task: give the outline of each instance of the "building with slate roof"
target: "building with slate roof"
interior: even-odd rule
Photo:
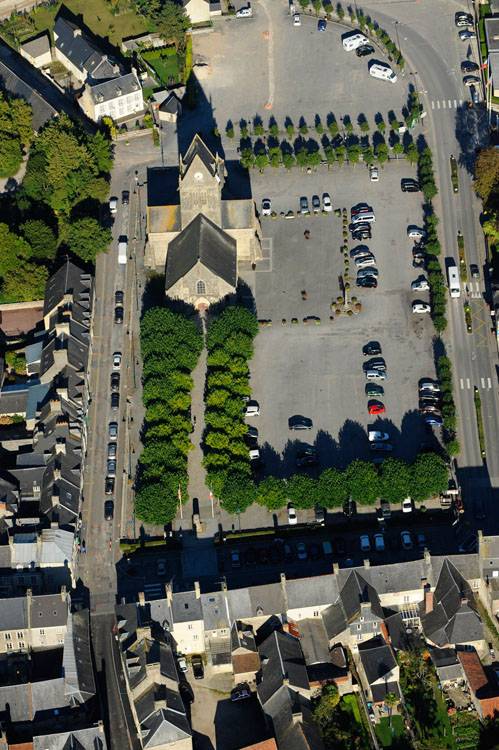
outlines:
[[[452,648],[440,648],[430,647],[428,651],[436,672],[439,682],[442,687],[449,685],[457,685],[464,680],[464,672],[460,661],[458,660],[456,650]]]
[[[8,653],[37,651],[61,647],[64,642],[66,632],[70,602],[67,592],[63,588],[59,594],[33,596],[29,589],[26,596],[8,599],[8,605],[4,602],[0,609],[0,654]]]
[[[60,13],[56,20],[53,33],[55,42],[54,53],[56,59],[63,64],[66,69],[71,72],[75,79],[82,84],[89,79],[97,81],[115,77],[120,74],[120,67],[116,61],[110,58],[100,50],[96,43],[75,23]]]
[[[366,699],[375,704],[382,704],[387,694],[392,693],[401,699],[401,692],[399,684],[400,672],[393,650],[390,645],[386,643],[382,636],[378,635],[358,645],[357,667]]]
[[[233,622],[230,633],[230,641],[232,669],[235,683],[244,682],[253,682],[260,667],[260,659],[256,643],[255,635],[252,626],[245,623],[239,620]]]
[[[119,123],[131,118],[144,116],[145,108],[142,88],[136,72],[132,71],[105,81],[94,83],[86,83],[83,92],[78,101],[86,115],[95,122],[99,122],[105,117],[109,117]]]
[[[50,65],[52,61],[52,56],[50,44],[50,37],[45,31],[44,33],[22,43],[19,48],[20,54],[32,65],[37,68],[42,68]]]
[[[219,155],[210,151],[200,136],[196,134],[184,156],[180,157],[178,170],[174,178],[171,169],[154,169],[148,182],[146,266],[166,271],[166,294],[179,298],[199,308],[205,307],[234,290],[237,282],[237,262],[242,261],[254,262],[261,257],[260,228],[252,198],[239,198],[231,192],[224,161]]]

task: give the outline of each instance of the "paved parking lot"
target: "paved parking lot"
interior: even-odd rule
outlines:
[[[258,318],[273,320],[273,327],[263,328],[256,339],[255,354],[251,364],[253,397],[260,403],[261,415],[252,421],[258,428],[266,471],[287,476],[295,471],[295,450],[303,442],[317,446],[322,466],[345,465],[354,458],[369,456],[366,426],[374,424],[380,429],[387,429],[394,438],[396,456],[412,459],[422,443],[433,443],[418,413],[418,379],[435,376],[431,342],[433,327],[428,315],[413,315],[410,303],[416,298],[425,299],[426,292],[412,293],[409,285],[421,272],[412,267],[412,242],[406,238],[406,225],[421,222],[421,195],[400,192],[400,177],[412,175],[406,161],[389,163],[381,172],[379,183],[370,183],[365,166],[345,167],[328,172],[324,166],[310,176],[297,170],[291,173],[268,171],[253,178],[253,193],[258,206],[262,197],[271,197],[277,210],[297,209],[299,196],[329,191],[335,207],[348,207],[364,200],[372,205],[377,215],[372,240],[365,242],[375,254],[379,271],[378,289],[354,291],[363,304],[362,313],[348,318],[344,315],[329,321],[331,301],[338,295],[338,275],[342,269],[339,247],[342,242],[340,220],[337,216],[298,217],[293,220],[262,218],[264,245],[270,248],[270,259],[259,264],[256,270],[243,276],[254,293]],[[390,378],[384,383],[386,414],[379,418],[368,417],[362,346],[373,338],[381,343]],[[288,431],[288,418],[297,413],[313,419],[313,430],[299,433]],[[309,315],[321,317],[321,325],[303,325],[302,319]],[[307,290],[308,300],[302,301],[300,290]],[[312,232],[308,241],[303,238],[305,228]],[[289,324],[292,317],[299,318],[299,325]]]
[[[281,124],[288,115],[297,124],[300,116],[304,116],[309,126],[313,126],[315,113],[320,114],[324,122],[328,112],[334,111],[339,123],[341,115],[349,114],[353,121],[362,111],[372,123],[376,112],[381,111],[385,116],[392,107],[399,112],[406,99],[410,76],[400,77],[395,84],[373,79],[368,73],[368,58],[357,58],[354,52],[344,52],[341,42],[341,34],[348,30],[330,22],[325,33],[318,33],[316,18],[302,16],[302,27],[294,28],[285,3],[266,0],[254,4],[254,17],[245,19],[233,19],[216,23],[214,33],[195,37],[194,53],[208,65],[202,71],[202,86],[205,95],[211,102],[215,118],[221,132],[230,118],[237,123],[241,117],[249,119],[257,113],[264,117],[266,104],[272,104],[268,114],[274,115]],[[384,60],[384,56],[377,51],[373,58]],[[231,147],[226,138],[223,145]]]

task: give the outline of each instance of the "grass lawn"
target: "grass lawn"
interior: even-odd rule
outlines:
[[[175,84],[181,80],[181,64],[177,54],[165,54],[166,50],[153,50],[142,53],[142,58],[149,63],[154,70],[161,83],[166,86],[172,77]]]
[[[83,15],[84,23],[96,36],[108,37],[111,44],[118,46],[124,37],[133,36],[148,32],[150,30],[145,19],[131,11],[124,12],[118,15],[113,15],[105,0],[65,0],[64,4],[76,15]],[[49,7],[39,7],[29,14],[34,23],[34,31],[30,30],[22,37],[26,38],[44,30],[52,30],[54,23],[54,19],[62,3]]]
[[[383,717],[378,724],[375,725],[375,730],[379,741],[384,748],[388,748],[392,746],[394,740],[404,736],[404,724],[403,717],[399,715],[394,715],[392,718],[392,724],[390,728],[389,717]]]

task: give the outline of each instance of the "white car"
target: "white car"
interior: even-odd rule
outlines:
[[[422,380],[419,385],[419,389],[422,390],[429,390],[435,392],[440,392],[440,388],[438,384],[437,384],[431,380]]]
[[[248,417],[255,416],[260,416],[260,411],[259,404],[255,401],[250,401],[246,403],[244,409],[243,407],[243,412],[244,416]]]
[[[368,535],[361,535],[359,540],[360,542],[360,548],[362,552],[369,552],[371,548],[370,540]]]
[[[429,313],[431,312],[431,307],[428,303],[418,302],[414,302],[412,306],[412,312],[416,314],[420,314]]]
[[[357,268],[361,268],[368,267],[376,263],[375,255],[369,254],[371,255],[362,255],[355,257],[354,261]]]
[[[114,352],[113,357],[113,370],[120,370],[121,364],[122,355],[121,352]]]
[[[328,193],[326,192],[322,195],[323,209],[326,212],[332,212],[333,209],[331,199]]]
[[[379,170],[377,166],[371,165],[369,169],[370,179],[373,183],[379,181]]]
[[[245,7],[243,8],[242,8],[236,12],[236,17],[238,18],[251,17],[252,15],[252,8],[250,7]]]
[[[402,531],[400,536],[401,540],[401,543],[404,550],[410,550],[413,548],[413,544],[411,536],[409,532],[407,531]]]
[[[288,506],[288,521],[289,525],[297,525],[298,521],[296,511],[293,505],[291,504],[289,505]]]
[[[402,502],[402,512],[405,513],[411,513],[413,510],[413,506],[411,497],[406,497]]]
[[[109,200],[109,210],[112,215],[115,215],[117,212],[117,207],[118,201],[117,197],[111,197]]]
[[[179,655],[178,658],[178,664],[179,670],[183,673],[187,672],[188,671],[188,667],[187,662],[185,656]]]
[[[462,41],[466,41],[470,39],[475,38],[476,36],[475,32],[468,29],[464,29],[459,32],[459,37]]]
[[[429,283],[426,277],[422,276],[411,283],[411,291],[424,291],[429,290]]]
[[[383,552],[385,549],[385,545],[384,538],[383,534],[377,532],[374,536],[374,540],[375,550],[378,552]]]
[[[368,434],[368,438],[370,442],[379,442],[388,441],[390,438],[389,434],[385,432],[377,431],[373,430],[369,430]]]
[[[425,234],[424,230],[416,226],[412,225],[407,227],[407,234],[408,238],[413,239],[421,239],[423,238]]]
[[[297,12],[293,17],[293,25],[296,27],[301,26],[301,19],[299,14]]]
[[[270,216],[271,214],[271,200],[267,198],[263,198],[261,206],[262,206],[262,210],[261,212],[263,216]]]
[[[250,449],[249,452],[250,461],[258,461],[260,458],[260,453],[259,449],[255,448],[256,449]]]

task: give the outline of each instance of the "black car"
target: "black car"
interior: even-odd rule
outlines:
[[[482,520],[486,518],[485,508],[482,498],[476,497],[473,501],[473,514],[477,520]]]
[[[124,205],[128,205],[129,203],[129,198],[130,194],[128,190],[123,190],[122,193],[122,204]]]
[[[313,466],[317,465],[319,462],[316,449],[311,447],[301,450],[297,453],[296,466],[300,468],[302,467]]]
[[[201,656],[196,655],[193,656],[191,661],[193,673],[195,679],[204,679],[204,670],[203,661]]]
[[[115,304],[118,305],[123,305],[124,301],[124,292],[120,290],[115,291]]]
[[[424,268],[426,263],[426,259],[425,255],[421,254],[417,254],[419,255],[414,256],[413,260],[412,265],[415,268]]]
[[[356,49],[356,54],[358,57],[362,57],[367,56],[372,54],[376,51],[375,50],[373,46],[369,44],[366,44],[362,45]]]
[[[106,495],[110,495],[114,493],[115,479],[112,477],[106,477],[105,482],[105,493]]]
[[[371,239],[372,235],[371,228],[370,224],[359,224],[351,227],[352,240],[358,241],[362,241],[367,239]]]
[[[469,13],[463,11],[459,11],[455,13],[455,25],[458,27],[468,26],[472,26],[474,23],[473,15]]]
[[[363,352],[364,356],[370,356],[381,355],[382,351],[380,343],[377,341],[371,341],[363,347]]]
[[[419,182],[415,179],[411,178],[403,178],[401,181],[401,188],[402,192],[419,192],[420,188]]]
[[[356,278],[356,286],[364,288],[377,288],[377,279],[371,275],[366,277]]]
[[[123,323],[124,315],[124,310],[123,306],[119,305],[118,304],[115,308],[114,317],[114,322],[118,324],[122,324]]]
[[[114,392],[112,393],[111,394],[111,409],[116,411],[119,407],[120,401],[120,397],[118,392]]]
[[[313,542],[308,545],[308,554],[310,559],[313,560],[317,560],[321,558],[322,556],[322,550],[321,546],[317,543]]]
[[[479,278],[480,274],[479,273],[479,268],[477,264],[471,264],[470,267],[470,274],[472,278]]]
[[[356,515],[357,511],[356,505],[355,501],[351,500],[348,500],[343,503],[343,514],[349,518],[353,518]]]
[[[114,393],[114,391],[118,391],[120,386],[120,373],[118,372],[112,372],[111,375],[111,389]]]
[[[114,516],[114,501],[112,500],[106,500],[104,504],[104,514],[105,520],[112,520]]]
[[[247,565],[255,565],[257,562],[257,553],[256,549],[252,547],[248,547],[244,552],[244,563]]]
[[[385,360],[381,357],[376,357],[363,363],[363,371],[372,370],[386,371],[386,364]]]
[[[346,547],[345,542],[343,538],[337,536],[333,541],[333,545],[335,550],[336,555],[340,556],[344,556],[346,553]]]
[[[290,430],[307,430],[312,429],[313,425],[312,419],[300,415],[296,415],[289,418],[288,422],[288,426]]]
[[[466,60],[461,63],[461,72],[464,73],[472,73],[479,70],[479,65],[472,61]]]

